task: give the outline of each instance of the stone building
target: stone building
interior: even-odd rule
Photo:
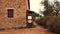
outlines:
[[[26,10],[29,10],[28,1],[29,0],[0,0],[0,27],[9,28],[11,28],[15,26],[22,26],[22,27],[26,26]]]

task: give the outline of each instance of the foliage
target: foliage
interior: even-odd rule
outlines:
[[[49,30],[47,31],[53,32],[57,34],[60,34],[60,16],[59,14],[56,18],[55,14],[54,16],[47,16],[40,18],[40,19],[37,24],[40,25],[41,25],[46,28]]]
[[[34,16],[39,17],[39,14],[37,13],[34,14],[36,15]]]
[[[54,9],[56,12],[56,17],[58,13],[59,13],[60,9],[60,2],[59,2],[56,0],[54,3]]]
[[[43,0],[45,1],[41,3],[44,4],[46,10],[42,13],[46,16],[52,14],[53,10],[53,8],[49,3],[48,5],[48,0]]]

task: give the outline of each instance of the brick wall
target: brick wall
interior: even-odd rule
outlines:
[[[25,26],[26,24],[26,10],[28,10],[28,0],[0,0],[0,27],[10,28],[16,26]],[[7,9],[13,9],[14,11],[14,17],[12,18],[8,18],[7,15]]]

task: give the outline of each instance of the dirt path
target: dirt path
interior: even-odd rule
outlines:
[[[53,34],[49,32],[46,31],[48,30],[41,27],[34,27],[36,28],[31,28],[27,29],[29,28],[24,29],[20,29],[14,30],[15,29],[10,30],[0,31],[0,34]]]
[[[54,34],[49,32],[48,33],[47,29],[44,29],[44,28],[40,26],[36,26],[35,28],[31,28],[21,29],[15,29],[17,30],[13,29],[9,30],[0,31],[0,34]],[[36,25],[36,24],[35,23],[35,25]]]

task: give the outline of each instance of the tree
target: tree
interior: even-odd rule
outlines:
[[[48,15],[52,14],[53,10],[53,7],[52,6],[48,4],[48,0],[43,0],[45,1],[41,3],[45,6],[45,9],[47,9],[43,12],[44,16],[48,16]]]
[[[60,9],[60,3],[57,1],[55,1],[54,4],[54,9],[56,12],[56,17],[58,13],[59,13]]]

